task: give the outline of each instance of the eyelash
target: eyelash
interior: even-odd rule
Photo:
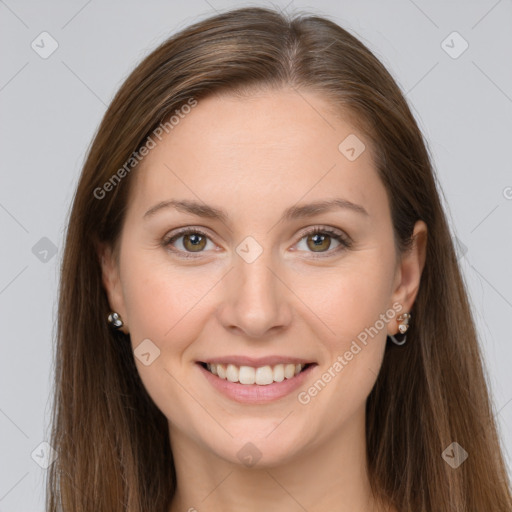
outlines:
[[[327,235],[339,242],[341,245],[333,250],[329,250],[322,253],[311,253],[313,259],[328,257],[338,253],[343,250],[351,248],[352,244],[351,240],[334,229],[327,227],[318,226],[303,233],[301,237],[297,243],[310,236],[321,234]],[[198,228],[184,228],[171,236],[163,238],[162,245],[165,247],[169,247],[179,238],[185,235],[192,234],[196,234],[204,237],[210,239],[209,235],[200,229]],[[197,252],[198,256],[191,255],[195,253],[192,253],[174,249],[170,249],[173,253],[178,254],[183,258],[188,259],[193,259],[198,258],[201,252]]]

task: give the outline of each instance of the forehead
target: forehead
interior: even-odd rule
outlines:
[[[182,114],[178,122],[155,146],[136,169],[129,208],[142,212],[156,202],[178,197],[194,198],[226,209],[230,207],[248,210],[251,206],[262,214],[262,208],[269,209],[280,204],[342,196],[354,202],[366,204],[369,210],[378,206],[379,201],[385,200],[385,191],[374,167],[370,142],[349,120],[334,114],[333,105],[317,93],[284,89],[276,91],[257,92],[241,97],[227,94],[211,96],[201,100],[188,114]]]

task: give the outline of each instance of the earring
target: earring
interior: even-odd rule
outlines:
[[[404,337],[400,339],[396,339],[396,335],[388,335],[395,344],[400,345],[405,344],[406,340],[406,336],[405,334],[409,327],[409,321],[412,316],[408,313],[403,313],[397,317],[398,322],[398,329],[400,334]]]
[[[123,322],[120,316],[117,312],[111,312],[108,316],[108,322],[110,326],[116,329],[118,329],[123,326]]]

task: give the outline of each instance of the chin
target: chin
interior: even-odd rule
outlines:
[[[277,467],[289,463],[300,454],[302,443],[304,443],[303,436],[294,436],[282,425],[276,429],[273,425],[272,429],[266,428],[263,434],[261,430],[255,431],[245,428],[245,435],[241,436],[236,436],[216,445],[211,446],[211,438],[209,441],[211,451],[230,464],[235,464],[248,469],[260,469]],[[284,427],[282,433],[278,435],[277,430]]]

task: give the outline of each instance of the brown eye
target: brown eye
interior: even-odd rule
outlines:
[[[185,257],[193,257],[191,256],[187,256],[193,253],[199,253],[206,252],[204,248],[207,248],[209,242],[213,244],[207,234],[196,229],[184,229],[172,236],[168,237],[163,240],[163,245],[169,248],[176,254]]]
[[[307,236],[307,244],[309,248],[315,252],[321,252],[325,251],[329,249],[331,244],[331,235],[319,233],[315,233]]]
[[[352,246],[352,242],[350,238],[342,232],[328,227],[317,227],[304,233],[298,245],[299,250],[309,253],[313,257],[326,257],[336,255]],[[303,243],[305,247],[300,247]]]
[[[186,250],[193,252],[198,252],[204,249],[206,245],[206,237],[196,233],[192,233],[194,234],[189,234],[183,235],[183,245]]]

